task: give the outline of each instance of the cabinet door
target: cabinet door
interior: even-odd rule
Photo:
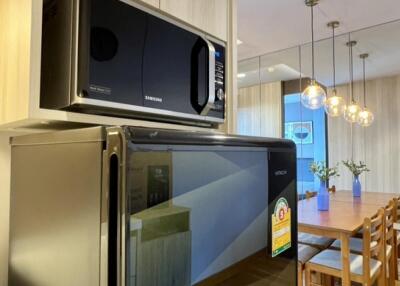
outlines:
[[[227,18],[228,0],[160,0],[160,9],[214,36],[225,41],[227,40]]]

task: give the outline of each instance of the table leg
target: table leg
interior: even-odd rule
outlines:
[[[342,266],[343,270],[342,277],[342,286],[349,286],[351,285],[350,274],[350,258],[349,239],[349,235],[345,234],[342,233],[340,237],[341,237],[341,246]]]

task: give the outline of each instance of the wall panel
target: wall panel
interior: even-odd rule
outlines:
[[[263,84],[261,86],[261,98],[260,102],[261,108],[261,136],[268,137],[282,137],[282,87],[281,82],[273,82],[275,83]]]
[[[361,178],[364,190],[378,192],[400,192],[399,188],[400,184],[400,76],[395,76],[371,80],[367,82],[367,106],[371,109],[375,116],[375,121],[372,126],[365,128],[361,127],[356,124],[351,125],[342,118],[329,118],[328,124],[329,144],[329,159],[331,165],[353,157],[355,161],[365,161],[371,171]],[[341,177],[334,181],[338,189],[351,189],[352,179],[351,175],[348,170],[340,166]],[[355,83],[355,97],[362,105],[362,81]],[[340,86],[337,91],[343,96],[348,97],[349,93],[348,86]]]
[[[253,86],[239,89],[238,98],[238,117],[237,129],[239,134],[243,135],[256,136],[260,136],[260,85],[255,85],[257,86]]]
[[[282,137],[282,95],[281,82],[272,82],[274,83],[269,83],[247,87],[239,89],[238,102],[238,108],[237,125],[238,133],[244,135],[270,137]]]

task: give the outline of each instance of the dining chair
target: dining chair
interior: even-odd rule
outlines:
[[[385,237],[384,233],[385,227],[384,217],[385,213],[382,207],[374,218],[365,218],[363,226],[364,230],[363,249],[365,250],[362,255],[358,254],[350,253],[349,257],[350,265],[350,275],[351,281],[360,283],[364,286],[372,286],[376,281],[378,286],[384,286],[385,284],[384,268],[385,264],[385,246]],[[306,286],[315,285],[311,280],[311,273],[318,273],[340,278],[342,277],[343,271],[341,252],[333,249],[327,249],[316,255],[307,262],[305,266],[305,278]]]
[[[395,244],[394,251],[394,257],[399,258],[400,254],[400,231],[398,231],[394,230],[395,235],[394,236],[394,246]],[[396,223],[400,223],[400,197],[393,199],[395,207],[395,221]],[[397,269],[396,268],[395,275],[395,279],[399,281],[399,277]]]
[[[303,286],[303,277],[304,267],[307,262],[314,256],[320,252],[321,251],[317,248],[307,245],[299,243],[298,244],[298,286]]]
[[[315,197],[317,194],[317,192],[313,191],[306,191],[305,196],[306,199],[309,199]]]
[[[395,284],[397,262],[395,249],[396,245],[393,225],[395,220],[397,216],[397,207],[394,200],[390,200],[387,206],[385,207],[384,212],[385,222],[384,220],[385,236],[385,243],[384,248],[385,260],[387,267],[383,269],[384,275],[387,279],[387,285],[394,286]],[[349,248],[352,253],[356,254],[363,255],[363,244],[364,246],[363,238],[351,237],[349,243]],[[342,249],[340,240],[335,240],[330,248],[338,250]]]
[[[386,230],[385,235],[386,248],[385,255],[385,261],[387,261],[388,269],[388,285],[393,286],[395,285],[397,278],[397,253],[396,249],[397,247],[396,232],[394,229],[394,224],[397,220],[397,206],[394,199],[389,202],[389,206],[385,208],[385,218],[386,216],[385,225]]]

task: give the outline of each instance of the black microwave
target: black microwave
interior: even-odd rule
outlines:
[[[221,41],[183,24],[160,13],[130,0],[46,0],[43,7],[42,48],[41,89],[40,104],[42,108],[57,109],[96,114],[205,125],[214,125],[225,122],[225,44]]]

